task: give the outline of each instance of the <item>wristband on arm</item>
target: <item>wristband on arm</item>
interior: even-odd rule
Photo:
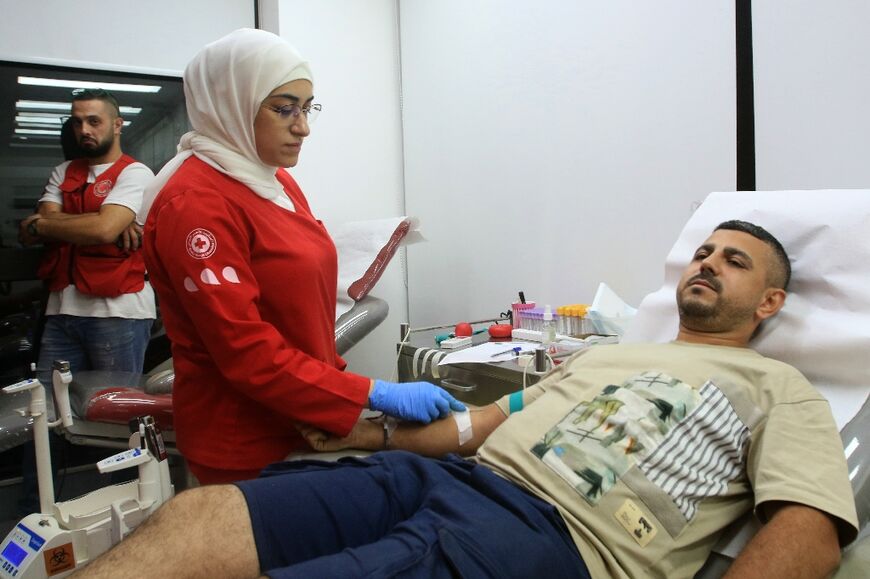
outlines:
[[[383,422],[383,449],[386,450],[390,448],[391,437],[397,426],[397,422],[395,418],[385,415]]]

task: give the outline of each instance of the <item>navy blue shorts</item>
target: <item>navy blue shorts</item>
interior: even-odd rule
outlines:
[[[236,483],[247,500],[261,569],[272,578],[429,577],[506,577],[589,578],[588,572],[562,519],[554,507],[538,499],[481,466],[452,455],[438,461],[402,451],[381,452],[364,459],[343,459],[337,462],[305,461],[278,463],[267,468],[258,479]]]

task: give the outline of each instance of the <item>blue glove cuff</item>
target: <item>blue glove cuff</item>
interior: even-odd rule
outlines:
[[[380,403],[383,396],[383,389],[385,388],[385,384],[383,380],[375,379],[371,394],[369,396],[369,408],[373,408],[372,409]]]

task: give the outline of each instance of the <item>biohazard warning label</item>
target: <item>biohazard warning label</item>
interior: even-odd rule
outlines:
[[[62,545],[53,547],[47,547],[43,553],[46,573],[49,577],[69,570],[74,568],[76,564],[72,543],[67,543]]]

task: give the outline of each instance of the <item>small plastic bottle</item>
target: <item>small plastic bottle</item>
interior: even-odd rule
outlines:
[[[541,328],[542,342],[543,346],[548,346],[555,341],[556,331],[555,323],[550,305],[546,305],[543,312]]]

